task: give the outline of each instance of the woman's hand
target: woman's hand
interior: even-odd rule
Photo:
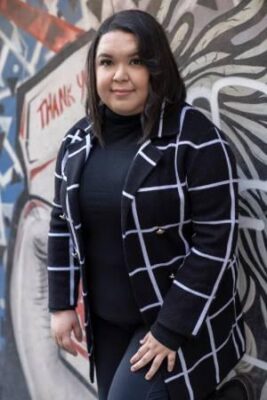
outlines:
[[[77,314],[75,310],[65,310],[63,311],[58,311],[51,314],[51,332],[54,339],[57,345],[65,350],[71,354],[75,356],[77,355],[77,351],[75,348],[75,344],[71,337],[71,333],[73,332],[76,339],[80,342],[82,341],[82,331],[80,323]]]
[[[148,332],[144,338],[140,342],[141,346],[135,355],[131,358],[130,363],[132,364],[131,371],[135,371],[143,367],[151,361],[153,362],[149,370],[145,376],[145,379],[149,380],[153,377],[158,370],[164,360],[167,356],[167,368],[170,373],[173,370],[175,362],[176,356],[176,352],[171,350],[162,344],[154,338],[151,332]]]

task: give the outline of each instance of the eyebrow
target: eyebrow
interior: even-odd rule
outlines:
[[[97,58],[103,57],[112,58],[113,56],[107,53],[101,53],[97,55]],[[140,52],[135,51],[135,52],[128,54],[128,57],[132,57],[141,55],[138,53]]]

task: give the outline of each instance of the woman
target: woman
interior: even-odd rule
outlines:
[[[234,253],[237,239],[237,181],[234,157],[224,136],[206,117],[184,102],[185,89],[163,30],[153,17],[143,11],[127,10],[111,16],[100,27],[90,47],[87,60],[88,80],[87,117],[78,122],[65,136],[57,158],[55,196],[51,220],[48,251],[49,299],[52,333],[58,345],[75,355],[71,332],[81,341],[82,333],[75,310],[80,272],[82,280],[86,321],[85,326],[91,366],[95,365],[100,400],[148,399],[195,400],[215,398],[212,393],[216,387],[241,358],[245,347],[242,320],[236,287],[237,261]]]

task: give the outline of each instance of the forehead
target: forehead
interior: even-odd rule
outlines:
[[[134,52],[138,52],[138,41],[135,35],[131,33],[125,32],[119,30],[115,30],[107,33],[102,36],[99,41],[96,54],[98,57],[101,53],[108,54],[129,54]]]

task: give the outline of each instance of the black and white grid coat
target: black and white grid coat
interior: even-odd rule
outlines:
[[[238,226],[237,199],[237,181],[235,163],[231,150],[223,134],[202,114],[191,106],[184,104],[167,113],[163,108],[157,124],[150,139],[141,144],[130,166],[121,197],[121,222],[125,261],[135,298],[145,323],[150,328],[156,320],[161,326],[187,338],[177,350],[176,364],[173,372],[163,372],[171,400],[200,400],[225,377],[243,355],[245,348],[243,325],[236,286],[237,278],[237,260],[235,254]],[[64,138],[57,159],[55,177],[55,196],[52,210],[48,246],[49,311],[74,308],[76,304],[80,277],[82,281],[85,311],[85,325],[89,353],[92,353],[94,340],[91,333],[89,304],[85,269],[91,266],[86,265],[78,196],[81,172],[95,142],[92,126],[87,118],[83,118],[71,128]]]

